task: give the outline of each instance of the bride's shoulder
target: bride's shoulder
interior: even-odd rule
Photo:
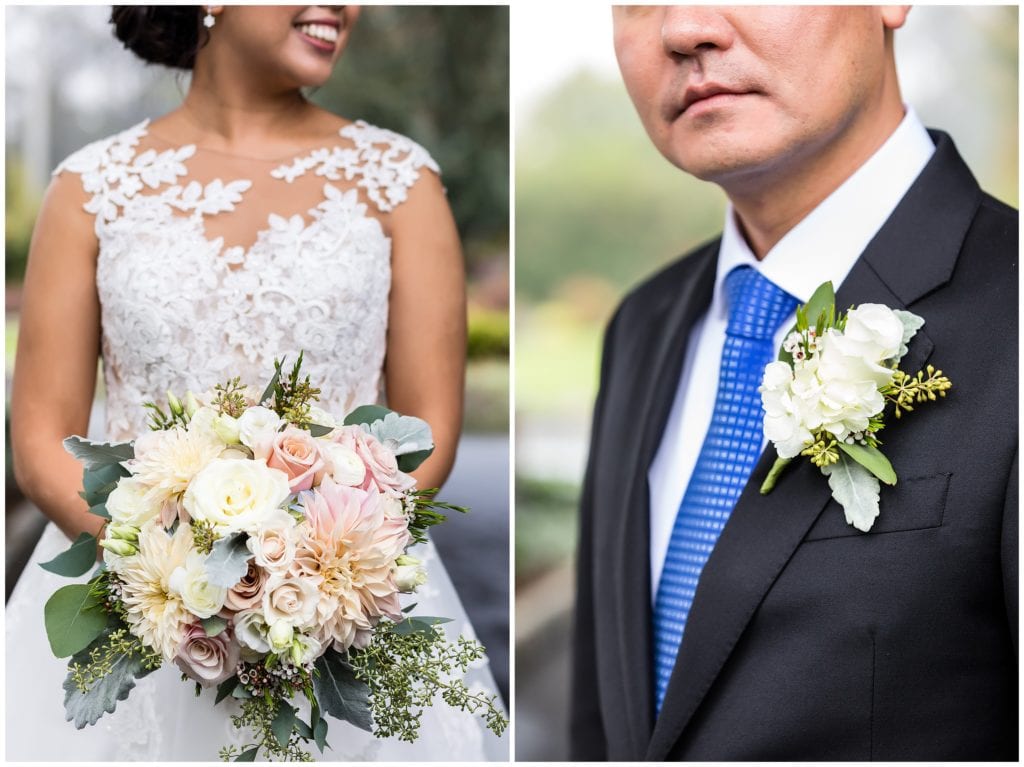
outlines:
[[[146,119],[128,128],[103,138],[91,142],[70,154],[57,165],[52,174],[57,176],[66,171],[79,175],[93,174],[113,165],[132,163],[140,143],[147,134],[149,120]]]
[[[427,149],[415,140],[398,132],[372,124],[362,119],[352,120],[331,114],[325,121],[330,139],[321,147],[299,156],[275,169],[271,175],[290,182],[310,171],[329,180],[358,179],[358,184],[382,212],[389,212],[406,199],[408,191],[417,183],[424,169],[440,175],[440,168]]]

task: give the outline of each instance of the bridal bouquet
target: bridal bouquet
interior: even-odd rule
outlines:
[[[197,690],[216,688],[214,705],[231,696],[241,702],[233,726],[249,729],[255,739],[243,748],[225,747],[221,759],[252,762],[258,755],[308,761],[305,743],[327,748],[328,714],[384,737],[417,738],[421,711],[439,694],[448,705],[480,714],[498,735],[508,723],[491,696],[473,692],[452,673],[483,657],[483,647],[463,637],[450,644],[437,626],[444,618],[407,615],[398,599],[426,581],[423,568],[406,550],[455,507],[435,500],[436,490],[417,490],[410,474],[434,449],[427,423],[377,406],[359,407],[340,422],[314,405],[320,391],[300,376],[302,356],[287,375],[280,364],[262,395],[235,379],[203,395],[168,396],[168,409],[149,402],[152,430],[129,443],[99,444],[72,436],[64,446],[85,465],[83,496],[95,513],[109,520],[99,541],[84,532],[69,550],[42,566],[64,576],[81,576],[96,564],[98,542],[104,559],[88,583],[64,586],[45,605],[46,631],[55,656],[71,658],[64,686],[66,715],[80,729],[113,711],[141,678],[165,663],[174,663]],[[300,696],[309,702],[307,722],[292,701]]]

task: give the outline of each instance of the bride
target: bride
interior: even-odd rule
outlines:
[[[96,382],[97,357],[102,355],[106,402],[106,438],[123,442],[147,430],[142,402],[162,400],[164,391],[204,390],[235,375],[260,385],[276,358],[305,352],[305,371],[322,387],[321,407],[340,414],[384,396],[390,408],[430,422],[437,449],[415,474],[420,487],[439,487],[451,470],[460,429],[465,341],[464,277],[458,237],[435,163],[424,149],[402,135],[326,112],[305,100],[300,89],[327,81],[360,11],[354,6],[137,6],[115,8],[112,18],[118,38],[145,61],[193,71],[190,89],[180,108],[74,152],[56,169],[37,221],[26,278],[12,397],[12,434],[18,483],[51,520],[7,606],[7,760],[213,760],[222,746],[245,740],[230,724],[231,698],[215,706],[208,690],[199,701],[171,663],[143,679],[115,711],[81,732],[65,721],[62,700],[66,661],[50,657],[41,608],[50,593],[68,582],[38,568],[84,531],[97,535],[103,522],[78,498],[83,468],[60,445],[65,435],[86,433]],[[467,760],[507,759],[506,743],[487,732],[480,719],[438,703],[424,715],[416,744],[380,739],[333,719],[323,759],[352,761]],[[473,631],[431,543],[417,554],[427,561],[429,581],[415,596],[418,613],[453,617],[449,638]],[[466,683],[494,691],[485,665],[471,671]]]

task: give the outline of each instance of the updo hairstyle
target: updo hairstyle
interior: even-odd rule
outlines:
[[[200,24],[201,6],[162,5],[158,6],[113,6],[110,21],[114,26],[114,35],[130,50],[147,63],[159,64],[178,69],[189,70],[193,69],[196,53],[209,39],[208,33]]]

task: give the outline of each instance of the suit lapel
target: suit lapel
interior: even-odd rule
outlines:
[[[651,673],[651,600],[649,566],[649,500],[647,472],[673,401],[690,333],[694,324],[706,311],[711,302],[718,248],[716,243],[692,257],[696,271],[669,299],[651,333],[641,341],[647,348],[644,353],[643,368],[651,374],[639,384],[636,401],[625,404],[634,412],[644,414],[633,462],[626,472],[626,514],[619,515],[616,531],[621,564],[617,569],[622,575],[617,624],[620,668],[633,753],[639,758],[646,750],[653,724]]]
[[[655,726],[646,755],[647,760],[665,760],[696,712],[757,609],[813,523],[831,498],[826,479],[808,461],[799,459],[789,466],[770,495],[761,495],[759,489],[776,456],[771,445],[763,453],[702,573],[662,710]],[[869,302],[883,303],[893,308],[905,308],[950,280],[963,239],[980,201],[980,190],[946,134],[933,133],[937,152],[837,290],[837,308]],[[914,338],[902,367],[908,371],[922,366],[933,349],[925,327]]]

